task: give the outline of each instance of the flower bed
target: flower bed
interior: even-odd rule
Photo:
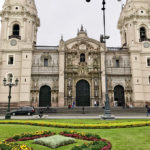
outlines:
[[[19,135],[16,135],[12,137],[5,140],[6,142],[10,142],[23,141],[37,139],[38,138],[51,136],[55,134],[56,133],[54,133],[50,131],[37,131],[34,133],[23,133]]]
[[[89,143],[89,144],[86,143],[80,146],[75,146],[70,150],[83,150],[81,149],[87,150],[85,149],[89,150],[93,150],[91,149],[98,150],[110,150],[112,147],[111,143],[108,141],[104,139],[100,139],[102,138],[98,135],[86,133],[83,133],[71,131],[63,131],[65,132],[61,132],[60,134],[68,137],[71,137],[84,140],[93,141],[94,141],[93,143]]]
[[[36,121],[38,122],[26,121],[0,121],[0,124],[19,124],[26,125],[41,126],[61,128],[68,128],[85,129],[103,129],[120,128],[126,128],[137,127],[150,126],[150,121],[144,121],[128,122],[120,122],[118,123],[119,122],[114,123],[116,122],[107,123],[93,124],[75,124],[63,123],[49,122],[51,123],[47,122],[43,122],[45,123],[40,122]]]
[[[74,132],[73,130],[71,131],[66,131],[59,133],[62,135],[69,137],[71,137],[84,140],[93,141],[98,141],[102,138],[98,135],[97,135],[89,133],[85,133],[81,132],[83,133],[78,132]]]
[[[97,141],[98,142],[89,143],[91,144],[85,143],[80,146],[75,146],[70,150],[83,150],[84,149],[85,150],[108,150],[108,148],[106,149],[107,148],[104,149],[105,146],[106,148],[106,144],[107,145],[105,142]]]
[[[92,141],[94,142],[87,144],[86,143],[80,146],[75,146],[70,150],[82,150],[84,148],[86,150],[87,147],[87,150],[93,150],[91,149],[98,150],[109,150],[113,147],[112,146],[110,142],[106,140],[101,138],[99,135],[91,134],[92,133],[75,132],[72,130],[73,131],[68,131],[60,132],[59,134],[63,136],[70,137],[83,140]],[[19,135],[16,135],[10,138],[9,138],[3,142],[0,142],[0,150],[33,150],[33,149],[28,147],[25,145],[20,145],[12,142],[20,141],[31,140],[39,138],[44,137],[50,136],[56,134],[50,131],[37,131],[34,133],[23,133]]]
[[[33,149],[29,147],[24,144],[22,145],[15,143],[9,143],[5,141],[0,141],[0,150],[33,150]]]

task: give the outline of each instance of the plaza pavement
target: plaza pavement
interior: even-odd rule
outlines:
[[[17,119],[26,120],[39,119],[101,119],[102,114],[66,114],[68,115],[64,114],[44,114],[42,118],[41,118],[37,115],[29,116],[13,116],[11,117],[12,121],[14,118],[14,120]],[[139,114],[136,114],[138,115],[134,114],[119,115],[115,115],[115,119],[150,119],[150,114],[147,118],[146,114],[142,114],[143,113]],[[3,114],[1,117],[0,115],[0,120],[6,119],[5,118],[5,117]]]

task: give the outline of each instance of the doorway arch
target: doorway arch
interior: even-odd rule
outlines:
[[[39,100],[39,107],[44,107],[51,106],[51,88],[50,87],[45,85],[46,86],[42,86],[40,89]]]
[[[90,106],[90,87],[89,83],[85,80],[81,80],[77,82],[76,87],[76,106]]]
[[[117,106],[125,106],[125,102],[124,91],[124,87],[120,85],[118,85],[114,87],[114,101],[117,102]]]

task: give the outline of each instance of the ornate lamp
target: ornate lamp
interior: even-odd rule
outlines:
[[[5,116],[5,119],[11,119],[10,111],[10,107],[11,93],[11,89],[13,86],[17,86],[19,81],[16,77],[15,83],[16,84],[12,83],[12,79],[13,77],[11,73],[10,75],[9,78],[10,76],[9,81],[5,78],[3,80],[3,84],[4,86],[8,86],[9,87],[9,91],[8,102],[8,108],[7,112]]]

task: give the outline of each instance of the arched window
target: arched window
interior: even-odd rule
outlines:
[[[19,34],[20,30],[20,26],[18,24],[14,24],[13,27],[13,35],[15,36],[19,36],[20,32]]]
[[[145,27],[141,27],[140,30],[140,40],[142,41],[146,40],[147,36],[146,38],[146,31]]]
[[[82,53],[80,56],[80,62],[85,62],[85,54]]]

